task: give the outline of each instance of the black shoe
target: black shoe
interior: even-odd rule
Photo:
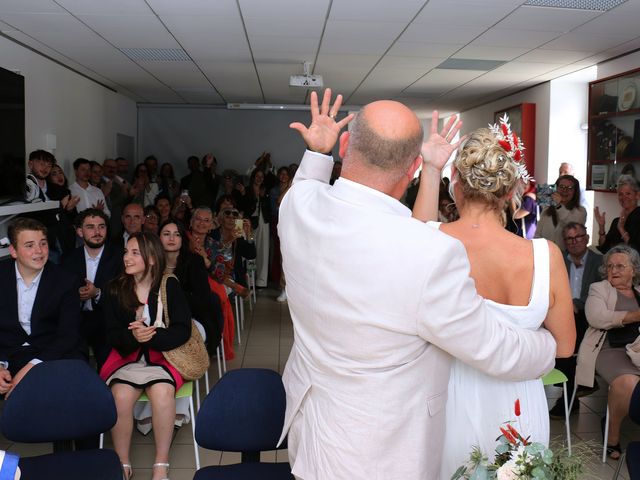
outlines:
[[[565,418],[565,414],[564,401],[563,396],[559,397],[554,406],[549,412],[550,419],[562,420],[566,419]],[[573,407],[571,409],[570,415],[576,414],[579,410],[579,400],[576,398],[574,401]]]
[[[597,382],[597,381],[594,380],[594,386],[592,387],[588,387],[580,385],[578,387],[576,393],[576,397],[580,398],[581,397],[593,394],[599,390],[599,386]]]

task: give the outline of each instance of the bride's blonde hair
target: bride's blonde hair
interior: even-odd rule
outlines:
[[[461,145],[454,161],[454,165],[457,172],[455,180],[459,181],[465,201],[473,201],[482,203],[497,211],[502,212],[507,201],[512,196],[519,208],[525,186],[520,177],[517,162],[509,156],[492,131],[487,128],[480,128],[471,133]]]

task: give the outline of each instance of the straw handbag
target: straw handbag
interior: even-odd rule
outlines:
[[[191,321],[191,334],[186,343],[174,349],[162,352],[167,361],[179,372],[183,379],[188,380],[193,380],[198,379],[203,376],[210,366],[209,357],[204,341],[193,319]],[[165,274],[162,279],[158,304],[158,315],[162,310],[163,314],[164,325],[168,328],[170,322],[167,305],[166,284],[168,277],[178,278],[172,274]]]

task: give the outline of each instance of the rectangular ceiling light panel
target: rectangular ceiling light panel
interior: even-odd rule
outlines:
[[[137,61],[191,61],[191,60],[184,50],[180,49],[153,48],[121,48],[120,50],[128,57],[132,60]]]
[[[610,10],[627,1],[628,0],[528,0],[523,4],[527,6],[573,9],[605,12]]]

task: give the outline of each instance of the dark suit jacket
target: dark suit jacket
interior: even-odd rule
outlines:
[[[583,275],[580,296],[578,299],[573,299],[574,303],[578,310],[583,311],[585,307],[585,303],[588,296],[590,284],[603,280],[598,270],[602,263],[603,256],[591,249],[589,249],[585,265],[585,269]],[[570,269],[571,261],[568,256],[568,254],[565,254],[565,266],[570,277]]]
[[[107,242],[102,253],[96,274],[94,285],[102,290],[102,294],[98,302],[92,302],[93,310],[101,310],[101,301],[106,293],[107,284],[121,273],[123,265],[123,257],[124,251],[121,243],[115,242]],[[87,276],[84,245],[75,249],[67,255],[63,257],[63,261],[62,265],[64,269],[76,275],[80,279],[77,288],[79,288],[85,284],[84,280]]]
[[[103,311],[103,306],[106,295],[108,283],[119,275],[123,266],[123,249],[120,244],[106,242],[95,277],[94,285],[102,290],[99,300],[92,299],[92,311],[81,311],[82,318],[81,331],[81,336],[93,349],[99,364],[105,359],[108,352],[106,345],[106,329]],[[77,248],[63,258],[63,268],[76,276],[78,280],[75,286],[76,290],[85,285],[85,279],[87,275],[84,245]],[[82,302],[79,301],[77,309],[82,310]],[[83,349],[87,355],[89,351],[83,345]]]
[[[75,276],[50,262],[46,264],[43,270],[31,315],[31,335],[27,335],[19,322],[15,260],[0,262],[0,336],[0,360],[9,362],[9,371],[14,374],[34,357],[43,361],[67,358],[79,358],[80,324],[79,296],[76,286],[78,282]],[[22,346],[27,341],[29,346]]]

